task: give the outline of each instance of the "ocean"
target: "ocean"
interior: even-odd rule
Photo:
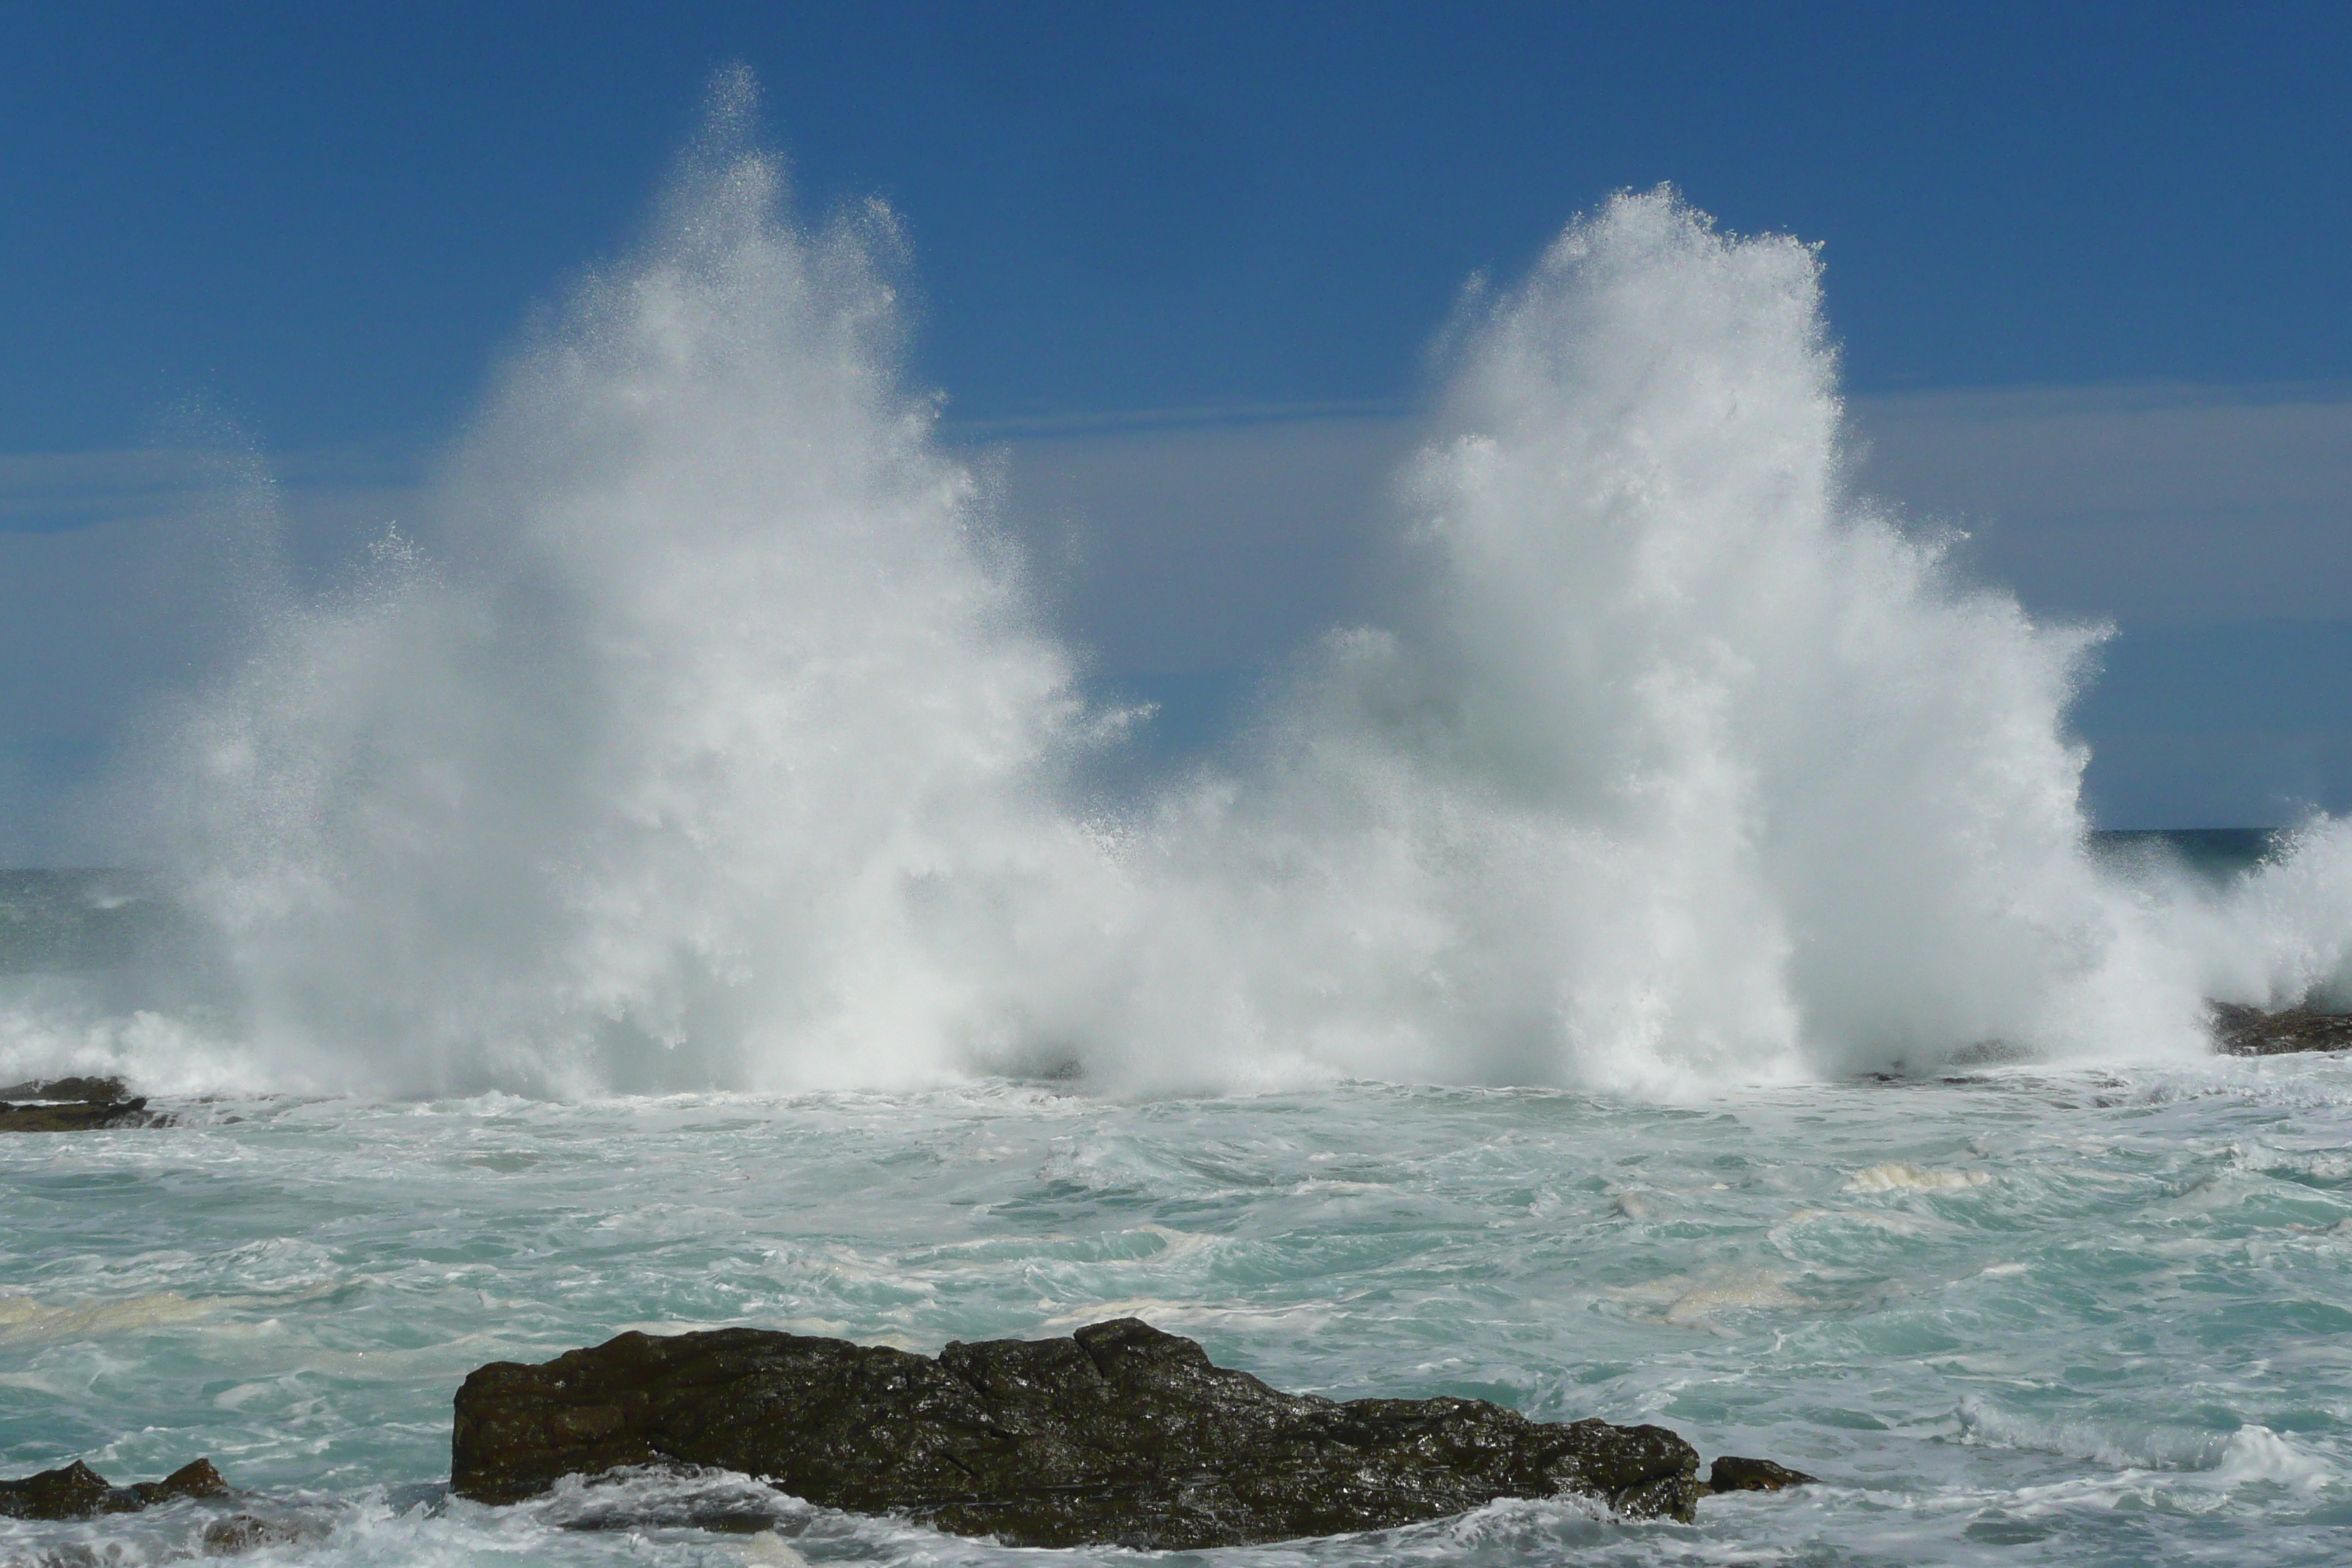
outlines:
[[[1153,712],[1104,699],[999,504],[993,470],[940,437],[938,398],[904,380],[903,235],[879,206],[807,223],[726,91],[637,250],[592,271],[520,341],[409,518],[324,591],[293,569],[266,474],[229,464],[214,515],[221,646],[123,733],[79,830],[118,870],[0,874],[0,1079],[117,1073],[171,1126],[0,1138],[0,1475],[82,1460],[123,1483],[209,1455],[263,1521],[255,1561],[298,1563],[1006,1563],[1035,1554],[807,1507],[740,1477],[624,1478],[498,1509],[446,1496],[452,1393],[470,1368],[647,1331],[757,1324],[919,1348],[1137,1314],[1280,1386],[1343,1395],[1473,1394],[1539,1416],[1646,1420],[1822,1478],[1798,1492],[1706,1499],[1696,1525],[1622,1522],[1574,1500],[1524,1500],[1409,1530],[1212,1553],[1238,1563],[2339,1563],[2352,1552],[2352,1069],[2336,1057],[2215,1058],[2207,1007],[2352,1001],[2352,825],[2315,815],[2272,834],[2156,839],[2095,833],[2068,707],[2094,673],[2101,627],[2039,622],[1896,502],[1855,492],[1817,251],[1788,236],[1729,236],[1668,190],[1622,195],[1568,227],[1525,279],[1466,298],[1387,531],[1398,592],[1272,670],[1221,738],[1152,769]],[[0,1522],[0,1555],[29,1563],[159,1563],[205,1550],[203,1504],[74,1523]]]
[[[1412,1530],[1205,1554],[1234,1563],[2338,1563],[2352,1521],[2352,1064],[2318,1056],[2137,1071],[1999,1071],[1781,1089],[1667,1106],[1559,1090],[1339,1084],[1314,1093],[1116,1100],[1002,1081],[912,1094],[690,1095],[583,1100],[237,1098],[171,1103],[180,1127],[0,1140],[0,1473],[25,1474],[79,1457],[112,1480],[152,1479],[202,1454],[306,1535],[262,1560],[331,1564],[765,1563],[976,1563],[1039,1558],[907,1525],[763,1501],[782,1536],[716,1534],[679,1522],[695,1509],[762,1491],[737,1477],[580,1488],[507,1509],[446,1498],[453,1392],[478,1363],[544,1358],[620,1332],[751,1324],[935,1351],[949,1339],[1039,1336],[1137,1314],[1280,1386],[1340,1396],[1470,1394],[1544,1417],[1662,1422],[1715,1455],[1766,1455],[1822,1478],[1801,1492],[1703,1499],[1697,1524],[1613,1522],[1576,1501],[1515,1501]],[[186,1506],[73,1525],[0,1521],[0,1561],[162,1563],[194,1548],[213,1511]],[[1108,1550],[1047,1554],[1048,1560],[1119,1562]]]

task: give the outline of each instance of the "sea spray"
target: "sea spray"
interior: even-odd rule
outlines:
[[[1281,1063],[1416,1081],[1566,1082],[1654,1094],[1985,1054],[2182,1056],[2202,1048],[2200,999],[2221,977],[2177,941],[2176,889],[2105,876],[2086,855],[2078,787],[2085,754],[2063,726],[2095,629],[2035,626],[2009,594],[1967,583],[1938,547],[1843,489],[1841,418],[1813,252],[1788,237],[1732,238],[1665,191],[1620,197],[1563,235],[1526,282],[1470,331],[1413,484],[1421,589],[1394,629],[1335,634],[1277,703],[1255,760],[1165,800],[1150,842],[1154,891],[1118,1035],[1161,1043],[1125,1069],[1157,1087],[1253,1081]],[[2275,931],[2239,943],[2241,959],[2315,973],[2344,960],[2345,883],[2323,878]]]
[[[814,233],[789,222],[779,162],[743,144],[746,84],[730,82],[641,254],[592,278],[509,364],[432,502],[435,560],[391,549],[362,591],[279,615],[242,671],[190,710],[163,767],[161,856],[223,934],[242,1027],[307,1079],[402,1091],[505,1083],[541,1092],[755,1081],[887,1083],[955,1069],[971,965],[1002,963],[998,908],[1056,908],[1026,888],[1092,842],[1055,802],[1053,770],[1091,733],[1064,651],[1041,635],[1015,562],[991,536],[980,484],[933,441],[931,404],[901,389],[889,215],[865,207]],[[926,940],[932,928],[985,926],[981,938]]]
[[[230,983],[220,1033],[247,1078],[388,1092],[908,1086],[981,1072],[1067,1077],[1112,1091],[1211,1091],[1344,1078],[1568,1084],[1661,1096],[1983,1054],[2179,1058],[2201,1048],[2201,996],[2273,1002],[2340,983],[2352,935],[2345,831],[2314,823],[2295,855],[2225,890],[2103,870],[2089,858],[2066,711],[2098,633],[2035,624],[2007,593],[1967,583],[1927,534],[1850,492],[1817,256],[1792,238],[1728,237],[1666,190],[1615,197],[1468,326],[1405,490],[1417,585],[1386,626],[1335,630],[1302,654],[1220,760],[1114,810],[1085,797],[1083,768],[1138,718],[1093,707],[974,471],[939,441],[932,401],[902,382],[898,227],[875,205],[810,230],[791,218],[781,163],[748,141],[749,82],[731,77],[637,253],[590,276],[511,359],[430,500],[415,543],[389,536],[354,586],[316,604],[278,595],[232,674],[187,704],[142,769],[142,860],[164,867],[217,938]]]

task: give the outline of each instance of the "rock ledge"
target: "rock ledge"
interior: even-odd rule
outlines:
[[[540,1493],[560,1479],[631,1466],[709,1466],[751,1474],[821,1507],[914,1517],[946,1531],[1037,1548],[1109,1543],[1139,1550],[1189,1550],[1389,1528],[1457,1513],[1507,1497],[1594,1496],[1626,1516],[1692,1519],[1701,1488],[1693,1447],[1661,1426],[1539,1423],[1483,1400],[1333,1400],[1280,1392],[1244,1373],[1213,1365],[1198,1343],[1128,1318],[1094,1324],[1063,1339],[950,1343],[937,1356],[747,1328],[657,1337],[633,1332],[539,1365],[496,1363],[470,1373],[455,1399],[452,1488],[465,1498],[503,1503]]]
[[[122,1079],[64,1078],[0,1087],[0,1131],[38,1132],[83,1131],[105,1128],[167,1125],[170,1118],[147,1110],[146,1099],[129,1096]]]
[[[136,1511],[174,1499],[214,1499],[226,1496],[231,1489],[208,1459],[199,1458],[159,1481],[117,1488],[79,1459],[68,1466],[16,1479],[0,1479],[0,1517],[43,1521],[64,1521]]]
[[[2303,1005],[2272,1013],[2248,1005],[2208,1003],[2217,1049],[2223,1054],[2244,1057],[2352,1049],[2352,1016],[2320,1012]]]

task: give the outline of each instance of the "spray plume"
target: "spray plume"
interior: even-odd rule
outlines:
[[[2342,982],[2352,941],[2352,840],[2333,823],[2229,891],[2105,870],[2090,858],[2065,713],[2096,634],[2042,626],[1843,486],[1841,415],[1814,253],[1789,237],[1728,237],[1667,191],[1619,196],[1570,229],[1468,332],[1408,489],[1417,586],[1388,627],[1335,631],[1302,656],[1223,760],[1107,817],[1076,782],[1129,720],[1091,707],[973,473],[937,439],[933,403],[902,384],[898,231],[877,205],[811,231],[791,218],[782,165],[749,142],[750,83],[731,77],[638,253],[590,278],[509,362],[436,494],[431,561],[395,536],[353,587],[320,603],[279,593],[236,673],[184,709],[149,769],[143,845],[219,938],[246,1077],[388,1092],[905,1086],[967,1074],[1067,1072],[1111,1091],[1218,1090],[1349,1077],[1557,1083],[1664,1096],[1937,1058],[1990,1042],[2049,1058],[2183,1056],[2201,1048],[2200,997],[2275,1002]]]

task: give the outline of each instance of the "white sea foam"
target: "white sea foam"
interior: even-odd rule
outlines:
[[[1617,1299],[1651,1308],[1663,1321],[1677,1327],[1714,1329],[1718,1319],[1729,1314],[1801,1308],[1806,1303],[1787,1289],[1787,1275],[1762,1269],[1713,1271],[1705,1275],[1671,1277],[1611,1291]]]
[[[2113,1423],[2089,1419],[2042,1419],[2009,1409],[1973,1395],[1962,1402],[1958,1413],[1963,1440],[2052,1452],[2113,1467],[2208,1473],[2225,1488],[2263,1482],[2302,1491],[2316,1490],[2335,1479],[2336,1471],[2324,1459],[2266,1426],[2251,1423],[2220,1434],[2149,1423]]]
[[[2091,861],[2066,710],[2097,633],[2043,624],[1951,569],[1937,538],[1851,491],[1816,253],[1792,237],[1730,237],[1665,191],[1618,197],[1567,230],[1523,284],[1475,310],[1410,483],[1415,588],[1386,626],[1337,630],[1300,656],[1223,762],[1110,812],[1078,782],[1136,718],[1091,706],[975,470],[938,441],[930,400],[900,379],[899,230],[878,205],[812,231],[790,217],[781,163],[749,142],[749,84],[732,77],[641,248],[590,278],[508,363],[422,516],[342,592],[311,602],[257,568],[248,645],[167,724],[118,805],[130,855],[170,868],[221,946],[231,1044],[0,1030],[0,1056],[32,1066],[125,1066],[143,1079],[436,1092],[893,1086],[1064,1071],[1111,1090],[1281,1089],[1342,1079],[1561,1083],[1666,1096],[1932,1059],[1989,1040],[2048,1058],[2189,1058],[2203,1047],[2200,996],[2276,1002],[2343,984],[2352,932],[2352,830],[2327,821],[2229,890]]]
[[[1901,1162],[1887,1162],[1859,1170],[1846,1181],[1845,1191],[1859,1193],[1880,1193],[1893,1191],[1942,1191],[1961,1190],[1985,1184],[1990,1180],[1990,1173],[1976,1169],[1946,1169],[1923,1167]]]
[[[23,1295],[0,1295],[0,1344],[16,1346],[42,1342],[89,1339],[200,1319],[215,1309],[213,1304],[194,1300],[174,1292],[162,1292],[128,1299],[46,1302]]]
[[[2227,1435],[2213,1456],[2211,1468],[2217,1479],[2229,1486],[2265,1481],[2298,1491],[2316,1491],[2336,1478],[2336,1469],[2324,1459],[2266,1426],[2248,1424]]]

